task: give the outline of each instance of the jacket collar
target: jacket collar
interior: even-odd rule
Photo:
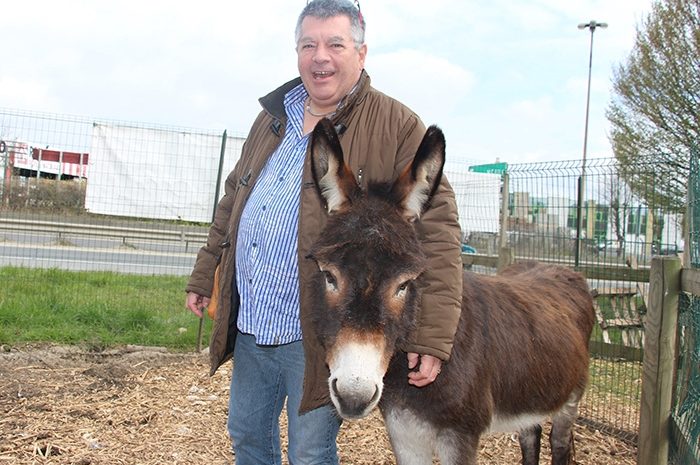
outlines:
[[[297,77],[281,86],[258,100],[265,111],[269,114],[276,120],[283,123],[287,118],[284,106],[284,96],[291,90],[302,83],[301,78]],[[363,70],[354,93],[350,95],[348,100],[332,119],[334,123],[343,121],[353,108],[363,100],[369,90],[370,84],[370,80],[369,76],[365,70]]]

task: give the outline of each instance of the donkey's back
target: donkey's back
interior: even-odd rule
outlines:
[[[397,455],[404,455],[398,463],[422,463],[410,458],[420,454],[409,442],[410,434],[406,435],[406,441],[399,439],[407,424],[418,425],[434,437],[434,447],[444,463],[461,463],[457,458],[474,456],[481,433],[500,431],[519,431],[524,464],[538,464],[542,419],[552,416],[553,427],[550,439],[554,464],[571,463],[573,450],[572,426],[577,416],[577,405],[586,387],[588,372],[588,342],[594,321],[593,303],[586,281],[581,275],[564,267],[526,262],[513,265],[494,277],[465,272],[462,312],[450,361],[443,366],[442,373],[433,384],[419,390],[406,385],[406,368],[399,357],[395,358],[385,379],[386,385],[381,405]]]
[[[494,402],[493,416],[504,417],[525,413],[551,413],[559,409],[573,393],[580,397],[586,385],[588,374],[588,342],[595,318],[592,299],[585,279],[579,274],[565,267],[527,262],[511,266],[496,276],[465,275],[463,313],[480,312],[474,316],[485,323],[480,334],[472,337],[482,338],[487,352],[481,363],[492,372],[489,392]],[[461,335],[457,339],[457,345],[468,344]],[[499,430],[492,419],[490,430]],[[466,327],[462,334],[470,334]],[[463,359],[468,363],[471,356]]]

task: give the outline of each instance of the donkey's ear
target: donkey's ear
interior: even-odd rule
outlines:
[[[436,125],[429,127],[418,149],[414,160],[405,170],[393,186],[393,190],[396,194],[404,211],[404,217],[410,221],[415,221],[424,212],[441,181],[445,158],[445,139],[443,133]]]
[[[342,209],[350,200],[352,192],[359,188],[350,169],[344,163],[342,150],[336,130],[328,119],[322,118],[316,126],[312,134],[311,145],[311,168],[314,183],[319,194],[325,201],[328,213],[332,213]]]

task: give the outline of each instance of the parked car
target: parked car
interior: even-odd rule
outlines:
[[[462,254],[476,254],[477,250],[473,247],[467,244],[463,243],[462,242],[461,248]],[[465,264],[464,267],[466,269],[471,269],[472,265],[470,264]]]
[[[462,253],[472,254],[476,254],[477,252],[477,250],[473,247],[467,244],[463,243],[462,242],[461,249]]]
[[[676,244],[664,244],[652,243],[652,255],[660,255],[664,256],[673,255],[683,255],[683,246]]]

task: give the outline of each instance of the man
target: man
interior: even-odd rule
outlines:
[[[229,358],[234,357],[228,425],[237,465],[281,463],[278,421],[285,399],[287,403],[290,465],[338,463],[335,440],[341,422],[330,404],[324,355],[308,318],[311,276],[318,271],[313,262],[304,258],[327,220],[312,181],[307,150],[311,131],[323,116],[335,123],[347,161],[362,186],[365,179],[392,181],[413,158],[426,128],[416,115],[400,103],[373,89],[364,67],[367,48],[364,42],[364,21],[358,7],[347,0],[313,0],[301,12],[296,29],[299,78],[292,80],[259,100],[263,108],[246,139],[239,162],[226,181],[226,194],[221,200],[205,246],[200,251],[187,288],[187,306],[200,317],[212,293],[214,270],[219,264],[219,301],[210,347],[212,373]],[[408,366],[417,368],[406,381],[420,388],[437,379],[442,361],[449,358],[460,309],[461,281],[460,232],[453,192],[445,179],[417,227],[427,250],[428,262],[420,321],[411,346],[406,348]]]

